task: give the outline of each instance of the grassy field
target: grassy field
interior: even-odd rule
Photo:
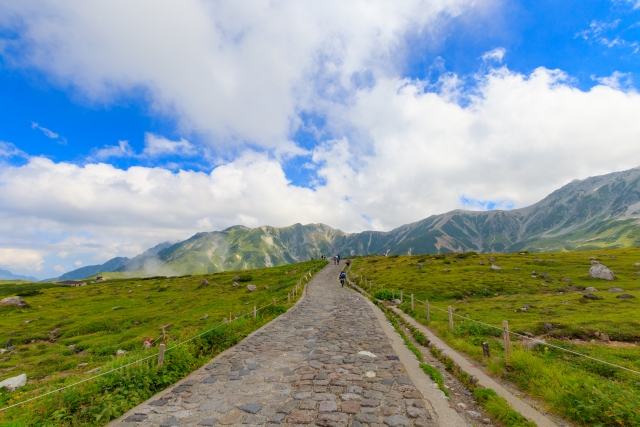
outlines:
[[[351,273],[367,280],[361,284],[366,290],[371,282],[372,293],[387,289],[398,298],[401,290],[404,296],[402,308],[420,322],[426,324],[453,346],[481,362],[489,372],[513,381],[522,389],[546,402],[549,409],[583,425],[640,425],[640,375],[553,348],[549,345],[535,345],[530,350],[525,347],[526,341],[515,336],[511,359],[505,360],[501,331],[456,317],[454,332],[449,331],[447,312],[431,309],[431,322],[427,322],[424,305],[416,303],[415,311],[411,311],[409,294],[414,294],[415,300],[429,300],[432,307],[445,310],[451,305],[457,314],[500,327],[505,319],[513,332],[545,339],[548,344],[555,345],[640,372],[640,269],[640,248],[583,252],[504,254],[455,254],[432,256],[372,257],[358,258],[353,262]],[[594,258],[614,271],[617,276],[615,282],[589,278],[590,258]],[[616,298],[623,293],[607,292],[614,286],[637,298],[625,299]],[[490,342],[492,358],[483,357],[481,342]],[[586,287],[595,287],[598,300],[584,298]],[[604,333],[610,338],[610,342],[603,341]],[[501,267],[497,270],[491,268],[492,264]]]
[[[316,260],[288,266],[182,277],[111,280],[76,288],[43,283],[0,283],[0,296],[22,294],[29,308],[0,307],[0,348],[14,347],[13,352],[0,355],[0,381],[26,372],[30,383],[12,393],[0,389],[0,407],[87,377],[86,372],[96,368],[104,370],[155,352],[162,337],[161,327],[166,325],[167,347],[231,318],[251,314],[203,337],[167,355],[167,364],[160,372],[150,364],[138,368],[138,380],[143,374],[155,376],[152,383],[137,384],[138,395],[134,398],[127,394],[109,399],[109,390],[124,390],[117,379],[125,376],[119,374],[105,379],[98,397],[88,397],[97,390],[87,386],[71,393],[78,405],[69,405],[63,400],[49,400],[47,405],[35,404],[0,414],[0,423],[16,418],[31,425],[46,425],[56,409],[60,418],[49,425],[100,425],[194,369],[288,307],[286,296],[308,270],[318,271],[327,261]],[[252,308],[269,305],[276,298],[285,300],[261,312],[257,320],[253,321]],[[153,339],[155,346],[148,350],[143,349],[144,339]],[[256,284],[258,291],[248,293],[247,284]],[[118,349],[128,352],[124,357],[115,358]],[[130,385],[137,383],[129,378]],[[84,416],[77,415],[82,409]]]

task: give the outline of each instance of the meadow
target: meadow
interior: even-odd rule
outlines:
[[[0,408],[29,398],[155,353],[163,339],[168,347],[219,325],[216,329],[168,353],[163,367],[159,368],[153,358],[124,370],[10,410],[0,413],[0,422],[9,425],[101,425],[197,368],[221,351],[233,345],[253,330],[285,311],[295,300],[287,301],[287,295],[309,270],[318,271],[327,261],[313,260],[297,264],[263,269],[236,271],[194,276],[109,280],[80,287],[64,287],[48,283],[0,283],[0,298],[11,295],[20,295],[30,306],[26,308],[0,307],[0,348],[13,350],[0,356],[0,381],[26,372],[29,380],[27,385],[13,392],[0,388]],[[252,293],[247,290],[247,284],[254,284],[258,289]],[[255,321],[253,317],[254,306],[261,308]],[[143,341],[152,341],[152,347],[145,350]],[[126,351],[124,355],[116,357],[118,350]]]
[[[402,309],[430,328],[451,345],[479,362],[489,373],[510,380],[523,391],[540,400],[550,410],[578,424],[596,426],[640,425],[640,375],[635,373],[555,348],[559,347],[596,358],[635,371],[640,371],[640,266],[640,249],[632,248],[583,252],[490,254],[460,254],[381,257],[377,256],[357,258],[352,264],[351,273],[363,288],[385,299],[403,296]],[[612,281],[589,278],[592,258],[616,272],[616,279]],[[506,360],[501,328],[503,320],[508,320],[510,330],[522,336],[512,336],[512,355]],[[447,311],[448,305],[454,309],[454,330],[450,332]],[[482,349],[482,342],[489,342],[491,357],[484,357]],[[431,320],[427,321],[424,302],[429,299]],[[466,320],[457,315],[469,318],[497,327],[493,328]],[[544,340],[547,344],[535,344],[525,337],[533,337]],[[415,297],[415,309],[411,311],[410,294]],[[598,299],[585,299],[584,294],[594,294]],[[596,292],[584,292],[587,287],[597,288]],[[624,292],[608,292],[612,288],[621,288]],[[636,298],[617,298],[625,293]],[[501,268],[492,270],[492,264]]]

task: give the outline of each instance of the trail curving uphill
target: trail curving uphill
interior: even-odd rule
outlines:
[[[458,424],[438,421],[437,415],[410,378],[371,306],[361,295],[340,286],[337,278],[342,266],[328,265],[313,278],[303,299],[285,314],[252,334],[235,346],[219,355],[208,364],[174,386],[128,412],[108,426],[129,427],[173,426],[316,425],[327,427],[427,427]]]

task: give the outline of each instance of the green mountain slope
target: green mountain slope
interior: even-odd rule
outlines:
[[[495,253],[529,250],[534,252],[640,246],[640,167],[630,170],[571,182],[535,204],[525,208],[506,211],[474,211],[456,210],[402,226],[388,232],[366,231],[359,233],[345,233],[323,224],[294,225],[281,228],[265,226],[254,228],[234,226],[222,231],[199,233],[184,241],[170,245],[166,243],[151,249],[117,270],[138,275],[175,275],[208,273],[283,265],[340,253],[344,256],[375,254],[412,254],[472,251]]]

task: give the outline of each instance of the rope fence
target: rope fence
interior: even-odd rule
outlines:
[[[272,302],[263,306],[258,308],[254,306],[253,311],[231,319],[231,313],[229,320],[221,322],[207,330],[180,342],[164,350],[164,344],[160,344],[160,350],[152,354],[107,371],[59,388],[28,399],[2,408],[0,408],[0,413],[7,410],[61,391],[95,379],[152,358],[158,357],[158,364],[162,365],[165,353],[183,345],[234,321],[241,319],[252,314],[256,318],[258,312],[268,307],[284,300],[290,301],[292,295],[295,296],[299,295],[299,287],[302,286],[302,279],[306,279],[307,284],[312,276],[311,270],[308,271],[309,279],[306,274],[299,280],[297,284],[293,286],[293,290],[284,297],[277,300],[274,298]]]
[[[510,350],[510,334],[533,342],[539,344],[579,356],[623,370],[640,375],[640,371],[632,369],[609,362],[581,353],[552,344],[514,332],[509,330],[508,325],[508,321],[503,321],[503,327],[493,325],[470,318],[469,317],[454,313],[451,306],[446,310],[433,305],[427,300],[423,301],[416,298],[411,294],[412,311],[414,308],[414,301],[420,303],[424,304],[426,312],[427,321],[430,321],[430,309],[434,309],[448,314],[449,318],[449,326],[452,331],[454,327],[453,317],[457,317],[489,327],[503,332],[503,338],[505,342],[505,353],[508,357]],[[357,285],[349,280],[349,283],[359,289],[373,299],[373,296]],[[360,284],[364,279],[365,285],[368,284],[371,292],[372,282],[360,276]],[[485,355],[488,355],[488,348],[485,348]],[[349,266],[349,274],[353,275],[351,271],[351,266]],[[403,295],[401,290],[400,297],[401,303]]]

